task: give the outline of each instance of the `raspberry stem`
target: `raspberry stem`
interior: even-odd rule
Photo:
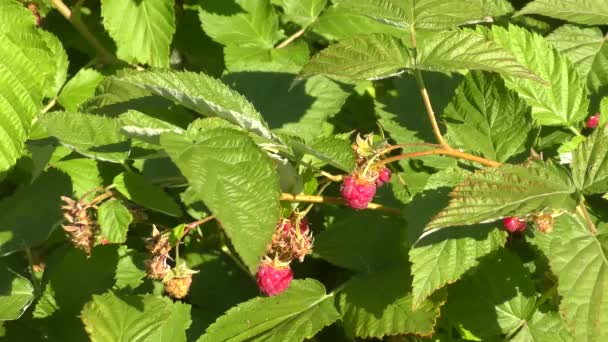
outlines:
[[[347,204],[345,200],[341,198],[325,196],[305,195],[297,195],[286,193],[282,193],[280,199],[284,201],[300,202],[323,203],[345,205]],[[378,210],[392,213],[394,214],[401,215],[401,211],[395,208],[387,207],[379,204],[373,203],[369,203],[366,209],[374,210]]]
[[[494,167],[498,167],[502,165],[501,163],[459,151],[451,148],[448,149],[444,148],[431,150],[408,153],[391,157],[385,159],[380,162],[382,164],[386,164],[397,161],[402,159],[413,158],[428,155],[444,155],[452,157],[458,159],[463,159],[472,161],[477,162],[484,165]]]
[[[581,196],[581,200],[578,206],[577,205],[577,210],[584,218],[588,226],[590,231],[594,237],[598,233],[596,228],[586,207],[584,197]]]

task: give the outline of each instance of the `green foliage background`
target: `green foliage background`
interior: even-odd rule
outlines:
[[[0,0],[0,340],[5,341],[520,341],[608,341],[608,2],[602,0],[179,0]],[[436,143],[420,89],[428,92],[444,140],[456,150],[503,165],[493,168],[471,160],[432,155],[401,159],[392,164],[393,180],[379,190],[374,202],[391,209],[355,211],[338,203],[340,185],[326,176],[351,173],[357,160],[350,145],[358,132],[392,144],[406,144],[403,153],[425,151],[421,143]],[[286,194],[315,196],[322,192],[331,202],[313,205],[308,215],[315,238],[314,253],[293,266],[295,277],[288,291],[276,297],[261,297],[254,276],[280,217],[309,204],[285,201]],[[216,219],[190,231],[179,246],[179,258],[197,272],[188,296],[180,302],[165,295],[162,283],[145,277],[146,243],[154,225],[171,231],[177,241],[188,223],[212,216]],[[91,190],[109,188],[113,198],[96,207],[100,236],[90,256],[71,245],[63,229],[62,197],[92,199]],[[524,234],[507,234],[500,222],[510,215],[531,221]],[[532,221],[538,213],[555,217],[552,233],[542,233]],[[600,126],[589,130],[584,121],[599,112]]]

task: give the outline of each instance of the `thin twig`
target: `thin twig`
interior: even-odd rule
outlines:
[[[325,196],[309,195],[295,195],[287,193],[282,193],[280,199],[284,201],[300,202],[323,203],[345,205],[346,201],[341,198]],[[373,203],[369,203],[366,209],[374,210],[378,210],[388,212],[399,215],[401,215],[401,211],[395,208],[387,207],[379,204]]]
[[[52,3],[58,10],[75,28],[89,43],[95,49],[102,60],[109,63],[118,64],[122,63],[111,53],[107,50],[105,48],[89,30],[87,26],[83,23],[78,12],[74,12],[61,0],[51,0]]]
[[[438,125],[428,92],[423,79],[422,72],[419,70],[415,70],[414,74],[417,81],[422,98],[430,121],[432,126],[433,132],[438,143],[442,146],[447,149],[452,149],[444,140]]]
[[[437,149],[425,151],[414,152],[390,157],[379,162],[382,164],[386,164],[397,161],[402,159],[413,158],[428,155],[444,155],[459,159],[463,159],[472,161],[488,166],[494,167],[498,167],[502,165],[501,163],[466,153],[450,148],[443,148],[441,149]]]
[[[215,215],[211,215],[209,216],[197,221],[195,221],[186,225],[186,229],[185,229],[181,238],[185,237],[190,231],[190,230],[203,224],[214,219],[215,219]]]
[[[334,182],[341,182],[344,178],[346,176],[342,175],[333,175],[328,173],[324,171],[321,171],[321,175],[325,177]]]
[[[403,143],[405,144],[401,144],[391,145],[385,148],[378,152],[380,154],[385,154],[389,152],[400,148],[411,147],[426,147],[441,148],[441,145],[437,144],[427,143]]]
[[[277,46],[276,45],[276,49],[281,49],[287,46],[295,40],[304,34],[307,28],[306,26],[304,27],[303,27],[299,30],[290,36],[282,42]]]

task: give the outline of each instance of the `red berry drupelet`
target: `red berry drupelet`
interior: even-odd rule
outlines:
[[[503,225],[506,230],[512,233],[519,232],[521,232],[525,230],[527,226],[527,222],[517,219],[519,218],[513,217],[508,217],[503,220]]]
[[[378,175],[376,181],[377,188],[383,185],[384,183],[388,183],[390,181],[391,177],[391,172],[388,168],[384,167],[378,171]]]
[[[596,113],[596,114],[588,118],[587,122],[586,123],[586,128],[591,129],[592,129],[596,128],[599,124],[599,113]]]
[[[293,278],[293,273],[288,263],[283,263],[277,260],[266,259],[259,266],[256,276],[258,287],[262,293],[268,296],[275,296],[285,291],[289,286]]]
[[[376,194],[376,184],[375,180],[370,181],[364,178],[356,177],[358,176],[352,174],[345,177],[341,187],[341,193],[349,206],[355,209],[363,209],[367,207]]]

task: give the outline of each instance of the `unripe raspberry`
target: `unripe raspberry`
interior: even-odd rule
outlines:
[[[192,274],[183,274],[185,275],[171,277],[171,278],[164,282],[165,288],[165,292],[174,298],[180,299],[185,297],[188,293],[190,286],[192,282]]]
[[[264,260],[259,267],[256,276],[258,287],[263,294],[270,296],[275,296],[285,291],[289,286],[293,278],[293,273],[289,265],[290,264],[282,264],[278,261]]]
[[[549,233],[553,231],[554,222],[554,218],[549,214],[539,214],[534,217],[534,222],[536,225],[539,231],[543,233]]]
[[[374,181],[370,182],[365,179],[355,177],[355,176],[350,175],[345,177],[341,187],[341,193],[349,206],[355,209],[363,209],[367,207],[375,195],[376,191],[376,185]]]
[[[503,220],[503,225],[506,230],[512,233],[516,232],[520,232],[526,229],[527,225],[526,221],[522,221],[515,217],[508,217]]]
[[[596,113],[596,114],[588,118],[586,125],[587,128],[592,129],[596,128],[599,124],[599,113]]]
[[[379,187],[383,185],[384,183],[388,183],[390,181],[391,177],[391,172],[388,168],[384,167],[378,171],[378,178],[376,179],[376,183],[377,187]]]

